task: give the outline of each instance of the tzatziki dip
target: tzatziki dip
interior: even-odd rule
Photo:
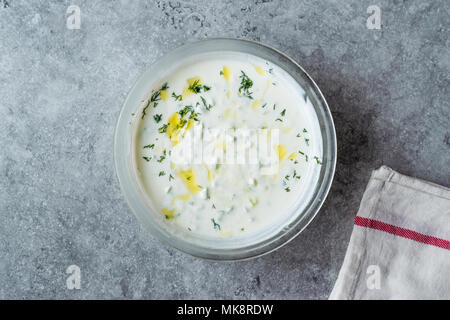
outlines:
[[[152,205],[158,211],[170,230],[187,232],[202,238],[245,237],[259,234],[279,225],[279,221],[290,221],[298,212],[292,210],[301,201],[306,201],[317,183],[322,161],[322,141],[319,124],[314,109],[305,92],[286,71],[274,64],[252,55],[232,52],[222,53],[218,52],[190,57],[178,62],[152,85],[135,116],[137,123],[134,136],[134,147],[137,174],[139,182]]]

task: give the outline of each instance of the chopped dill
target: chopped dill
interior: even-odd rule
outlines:
[[[155,145],[156,144],[150,144],[143,147],[145,149],[146,148],[153,149]]]
[[[287,109],[283,109],[282,113],[281,111],[281,116],[285,116],[286,110]]]
[[[151,160],[151,157],[142,156],[144,157],[142,158],[148,162]]]
[[[160,90],[160,91],[167,90],[169,87],[167,82],[165,82],[162,86]]]
[[[175,100],[176,101],[182,101],[182,97],[181,93],[180,95],[175,94],[175,92],[172,92],[172,96]]]
[[[150,104],[151,103],[150,100],[148,100],[146,106],[143,108],[141,120],[142,118],[143,120],[146,114],[146,111]]]
[[[240,75],[241,83],[238,91],[241,96],[242,93],[242,95],[247,97],[251,99],[253,99],[252,94],[249,89],[253,86],[253,82],[241,69],[241,77]]]
[[[188,89],[197,94],[198,93],[199,93],[203,90],[205,92],[210,90],[211,88],[209,86],[203,85],[200,84],[200,80],[196,79],[188,88]]]
[[[165,124],[157,130],[159,131],[157,132],[161,133],[165,133],[167,129],[167,124]]]
[[[214,219],[213,217],[211,220],[211,221],[213,224],[214,229],[218,230],[222,230],[221,229],[220,223],[219,225]]]
[[[153,92],[150,98],[147,102],[147,104],[144,108],[142,114],[142,119],[145,117],[147,108],[152,104],[155,109],[158,104],[158,101],[162,100],[160,95],[161,91],[166,90],[169,88],[168,84],[166,81],[159,90]]]
[[[159,174],[159,176],[164,176],[165,174],[165,172],[164,171],[160,171]]]
[[[153,117],[156,122],[157,123],[159,123],[160,122],[162,118],[162,114],[155,114]]]
[[[160,159],[156,160],[160,163],[165,160],[166,156],[166,149],[163,150],[163,155],[160,156]]]
[[[193,107],[190,105],[186,105],[182,110],[178,111],[179,115],[181,116],[179,117],[183,117],[188,113],[193,111]]]
[[[209,111],[213,106],[211,104],[207,104],[206,99],[202,96],[200,97],[204,106],[207,111]]]

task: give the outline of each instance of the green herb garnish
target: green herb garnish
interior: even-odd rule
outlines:
[[[204,106],[207,111],[209,111],[213,106],[211,104],[207,104],[206,99],[202,96],[200,97]]]
[[[211,88],[209,86],[203,85],[200,84],[200,80],[196,79],[188,88],[188,89],[197,94],[198,93],[200,93],[203,89],[204,93],[205,91],[209,91]]]
[[[161,155],[159,160],[156,160],[160,163],[165,160],[166,156],[166,149],[163,150],[163,155]]]
[[[240,75],[241,83],[238,91],[239,93],[239,94],[247,97],[251,99],[253,99],[252,94],[249,89],[253,86],[253,82],[241,69],[241,77]]]
[[[193,107],[190,105],[186,105],[188,106],[185,106],[182,110],[178,111],[179,114],[181,118],[182,118],[190,112],[192,113],[193,111]]]
[[[164,124],[163,126],[158,129],[159,133],[165,133],[167,129],[167,124]]]
[[[160,89],[152,93],[152,94],[146,105],[143,110],[142,116],[142,120],[145,117],[147,108],[148,108],[152,103],[154,108],[158,105],[158,101],[162,100],[161,99],[160,94],[161,91],[169,89],[167,81],[166,83],[164,83]]]
[[[175,100],[176,101],[182,101],[182,95],[180,94],[181,95],[176,95],[175,92],[172,92],[172,96]]]
[[[155,114],[153,117],[156,122],[157,123],[159,123],[160,122],[162,118],[162,114]]]
[[[221,230],[221,226],[217,223],[216,222],[213,217],[211,220],[213,224],[214,229],[219,230]]]
[[[143,147],[144,149],[147,148],[153,149],[155,145],[156,144],[151,144],[147,145]]]
[[[159,176],[164,176],[165,174],[165,172],[164,171],[160,171],[159,174]]]

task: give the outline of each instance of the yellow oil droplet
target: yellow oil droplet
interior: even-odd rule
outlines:
[[[189,87],[193,85],[197,82],[200,86],[202,84],[202,80],[201,77],[197,76],[195,77],[194,77],[187,79],[187,82]]]
[[[167,123],[166,133],[169,137],[173,134],[176,129],[177,131],[179,124],[180,126],[180,117],[178,113],[176,112],[169,117],[168,124]]]
[[[254,66],[255,71],[259,74],[261,75],[265,75],[265,70],[262,68],[258,66]]]
[[[187,98],[188,97],[194,93],[190,90],[188,89],[190,88],[186,87],[183,90],[182,94],[182,98],[183,100]]]
[[[176,166],[175,163],[171,162],[170,163],[170,168],[173,170],[175,167]]]
[[[277,145],[276,144],[275,149],[278,155],[279,159],[279,161],[281,161],[285,159],[288,153],[287,147],[284,145]]]
[[[278,173],[276,173],[272,175],[271,181],[274,182],[278,180]]]
[[[173,145],[177,145],[179,143],[180,139],[180,131],[179,127],[180,123],[180,119],[179,114],[175,112],[169,119],[167,124],[166,133]]]
[[[230,118],[237,119],[237,115],[236,111],[232,110],[234,109],[229,108],[225,110],[223,115],[224,115],[225,118]]]
[[[231,69],[227,66],[223,66],[222,73],[227,82],[229,82],[231,77]]]
[[[166,90],[161,90],[160,92],[160,96],[163,101],[167,101],[169,97],[169,92]]]
[[[194,127],[195,121],[193,120],[189,120],[187,123],[185,131],[186,132],[192,128]]]
[[[215,179],[216,175],[216,173],[211,170],[208,166],[205,166],[207,170],[208,176],[208,180],[209,182]]]
[[[264,91],[263,95],[265,95],[271,87],[272,85],[272,81],[268,79],[266,82],[266,87]]]
[[[188,97],[194,93],[193,91],[189,89],[192,86],[196,83],[199,85],[203,84],[202,83],[202,81],[201,77],[197,76],[195,77],[193,77],[186,80],[187,81],[187,85],[183,90],[182,94],[182,98],[184,99]]]
[[[291,153],[288,158],[290,160],[297,160],[298,158],[298,153],[294,152],[295,153]]]
[[[291,132],[292,130],[292,128],[291,127],[287,127],[283,126],[280,128],[283,133],[287,134]]]
[[[171,136],[170,139],[173,146],[175,146],[180,142],[181,138],[180,130],[179,129],[175,131],[174,132]]]
[[[255,206],[259,203],[259,199],[258,198],[254,198],[256,199],[254,200],[250,198],[249,199],[250,202],[253,208]]]
[[[197,194],[201,189],[201,187],[197,185],[196,180],[195,172],[191,167],[190,169],[184,170],[180,170],[177,174],[177,175],[182,181],[190,192],[193,194]]]
[[[174,203],[179,200],[181,201],[185,201],[186,202],[190,200],[191,199],[191,195],[189,194],[181,194],[176,196],[175,196],[172,201],[172,203]]]
[[[225,150],[226,148],[226,144],[222,141],[220,141],[215,144],[215,148],[219,150]]]
[[[229,90],[226,94],[227,98],[230,99],[231,97],[231,93]]]
[[[261,101],[262,100],[257,100],[259,99],[253,101],[255,102],[252,103],[252,107],[255,111],[256,110],[259,108]]]
[[[167,209],[168,208],[163,208],[162,210],[162,214],[168,219],[173,219],[176,213],[176,210],[175,209],[171,210]]]
[[[232,232],[230,231],[220,231],[221,236],[226,237],[230,237],[232,236]]]

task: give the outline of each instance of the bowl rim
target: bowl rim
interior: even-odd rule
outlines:
[[[317,215],[323,205],[332,185],[336,168],[337,156],[337,141],[334,123],[330,108],[321,90],[312,78],[303,67],[298,64],[295,60],[279,50],[271,46],[257,41],[245,39],[229,37],[213,37],[189,41],[168,51],[157,58],[143,70],[130,87],[123,103],[116,121],[114,132],[113,151],[113,158],[115,175],[119,184],[122,195],[131,211],[143,228],[155,238],[168,247],[174,248],[181,252],[195,257],[213,261],[239,261],[253,259],[270,253],[282,247],[287,244],[295,238],[308,226]],[[323,174],[328,178],[318,183],[320,189],[311,200],[318,200],[311,210],[311,214],[298,220],[294,226],[287,232],[275,238],[265,246],[253,250],[256,252],[250,252],[234,257],[231,255],[224,255],[216,253],[212,254],[209,253],[205,254],[195,250],[185,250],[176,245],[168,239],[157,236],[155,232],[144,223],[136,212],[135,209],[127,196],[127,191],[124,187],[121,175],[119,172],[118,143],[119,128],[122,121],[130,122],[124,118],[125,114],[125,108],[134,90],[137,86],[151,69],[160,62],[163,57],[176,53],[188,47],[201,43],[221,41],[241,42],[265,48],[271,51],[290,62],[301,72],[303,78],[307,83],[320,102],[324,116],[327,121],[328,128],[328,138],[327,142],[331,148],[331,153],[327,162],[327,171]],[[317,198],[320,192],[320,199]],[[299,84],[302,88],[306,90],[303,86]],[[262,250],[267,246],[267,250]]]

